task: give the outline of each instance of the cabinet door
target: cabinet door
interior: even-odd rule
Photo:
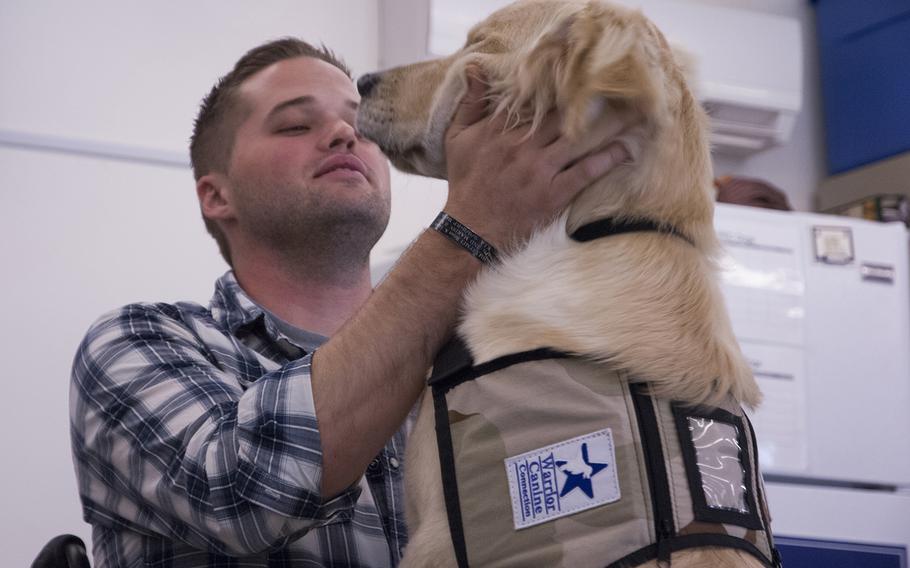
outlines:
[[[910,2],[906,0],[872,0],[861,2],[846,0],[819,0],[816,5],[829,173],[836,174],[910,150]]]

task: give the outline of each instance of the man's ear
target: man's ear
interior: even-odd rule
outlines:
[[[643,16],[637,11],[590,2],[584,8],[559,20],[542,36],[520,64],[517,77],[520,91],[528,94],[527,99],[536,99],[534,106],[547,103],[559,109],[564,118],[564,132],[571,136],[580,136],[590,122],[592,109],[602,108],[603,101],[622,107],[630,108],[646,116],[653,112],[659,97],[659,91],[654,79],[656,63],[649,61],[644,46],[651,38],[644,37],[651,33]]]
[[[221,174],[213,172],[200,177],[197,181],[196,189],[201,211],[205,218],[213,220],[230,220],[235,216],[231,191],[226,178]]]

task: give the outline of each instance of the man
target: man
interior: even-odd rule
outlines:
[[[783,191],[764,180],[727,175],[715,179],[716,196],[717,202],[757,207],[762,208],[786,211],[793,211],[786,195]]]
[[[191,146],[198,196],[205,221],[233,270],[219,280],[210,308],[187,303],[131,305],[102,317],[89,331],[74,361],[71,406],[73,449],[85,517],[93,526],[94,561],[98,567],[146,564],[165,566],[389,566],[397,564],[407,539],[402,514],[403,423],[417,399],[434,355],[451,331],[462,291],[481,268],[481,262],[442,234],[429,229],[419,236],[377,290],[370,287],[368,254],[387,224],[390,198],[388,164],[378,149],[354,129],[358,97],[346,68],[327,51],[287,38],[252,49],[213,89],[200,109]],[[560,211],[578,191],[626,156],[619,146],[580,160],[568,142],[558,137],[555,117],[525,141],[525,130],[503,132],[502,120],[484,120],[483,86],[475,78],[447,134],[449,193],[445,211],[500,249]]]

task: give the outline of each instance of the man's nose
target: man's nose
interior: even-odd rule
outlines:
[[[357,138],[356,131],[352,125],[343,120],[338,120],[333,127],[326,138],[328,148],[332,149],[336,149],[341,146],[345,146],[349,148],[353,147]]]
[[[357,82],[358,91],[361,97],[367,97],[369,94],[380,81],[380,73],[370,73],[360,77]]]

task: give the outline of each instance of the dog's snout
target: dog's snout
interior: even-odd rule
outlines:
[[[361,97],[367,97],[369,94],[380,81],[380,73],[370,73],[360,77],[357,82],[358,91]]]

